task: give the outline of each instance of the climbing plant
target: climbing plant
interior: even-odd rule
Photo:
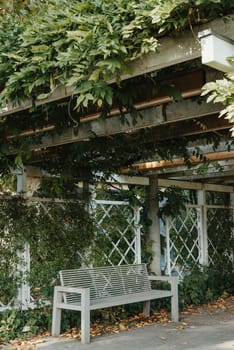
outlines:
[[[123,74],[131,74],[130,63],[152,51],[160,53],[160,38],[166,35],[174,35],[180,31],[198,24],[232,13],[234,5],[228,1],[213,0],[171,1],[146,0],[139,2],[135,0],[100,1],[86,0],[51,0],[43,1],[24,2],[19,8],[14,1],[11,7],[1,12],[0,31],[0,104],[3,109],[8,105],[22,104],[26,99],[32,100],[32,109],[1,118],[0,131],[1,142],[0,151],[0,163],[2,170],[25,163],[36,156],[33,151],[40,143],[41,137],[55,133],[62,133],[67,126],[71,126],[75,132],[79,132],[80,119],[88,113],[98,112],[103,117],[107,117],[113,107],[119,111],[121,122],[126,122],[126,113],[130,114],[133,125],[140,116],[133,107],[134,103],[145,88],[136,80],[128,84],[121,81]],[[61,86],[72,89],[73,95],[72,99],[47,104],[39,108],[35,107],[35,100],[45,100]],[[106,153],[100,153],[100,139],[90,144],[86,143],[87,149],[91,145],[99,150],[93,154],[88,150],[89,158],[93,157],[93,164],[98,162],[110,164],[108,157],[110,152],[114,153],[118,146]],[[144,152],[136,152],[136,157],[129,156],[128,163],[121,154],[118,164],[124,166],[141,158]],[[152,83],[146,91],[159,92],[159,83],[150,74],[147,81]],[[167,94],[177,100],[182,97],[170,87]],[[49,150],[38,152],[42,164],[44,159],[50,154]],[[55,149],[53,156],[56,160],[61,153],[61,149]],[[172,142],[168,147],[167,153],[172,155],[174,147]],[[153,150],[157,153],[166,153],[160,149],[160,143]],[[84,158],[86,157],[85,144],[81,146]],[[142,148],[146,149],[149,145],[144,142]],[[130,144],[125,137],[126,149]],[[79,163],[77,157],[71,161]],[[123,142],[118,137],[116,142]],[[103,138],[104,145],[107,139]],[[132,88],[138,86],[139,90]]]
[[[210,82],[206,84],[203,88],[202,96],[203,94],[203,96],[208,94],[207,102],[220,103],[222,103],[225,107],[220,113],[220,117],[224,117],[229,120],[229,121],[232,125],[234,121],[234,57],[230,57],[229,60],[233,66],[233,71],[229,73],[222,79],[217,80],[214,82]],[[233,127],[231,128],[232,134],[233,136],[234,134],[234,129]]]
[[[0,269],[0,302],[7,304],[15,298],[17,293],[17,288],[25,278],[32,288],[32,293],[36,301],[38,296],[43,297],[51,297],[53,282],[57,277],[57,272],[62,268],[66,268],[76,267],[81,265],[81,260],[80,255],[84,253],[92,240],[93,236],[93,227],[92,218],[86,210],[84,203],[76,201],[57,202],[52,200],[47,202],[28,202],[21,197],[16,196],[1,197],[0,208],[0,250],[1,254]],[[30,245],[31,259],[31,268],[30,275],[21,274],[21,269],[18,270],[17,266],[24,266],[20,253],[24,251],[26,243]]]
[[[5,63],[0,75],[0,84],[1,88],[0,101],[3,106],[8,102],[19,103],[26,98],[44,99],[50,95],[56,87],[61,85],[72,86],[77,96],[76,109],[85,108],[91,104],[99,108],[112,105],[113,93],[112,88],[108,84],[109,80],[114,78],[117,82],[121,80],[121,75],[129,72],[129,62],[141,57],[151,51],[160,50],[159,37],[185,28],[193,24],[201,23],[224,14],[234,8],[229,1],[212,0],[208,1],[185,1],[181,0],[165,1],[150,0],[138,2],[134,0],[101,1],[83,0],[70,1],[66,0],[51,0],[42,4],[41,1],[36,1],[17,14],[11,13],[3,16],[0,27],[0,42],[3,43],[0,58],[1,63]],[[6,37],[13,27],[14,31],[6,41]]]

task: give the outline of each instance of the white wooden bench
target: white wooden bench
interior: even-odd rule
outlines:
[[[137,264],[135,265],[107,266],[94,268],[67,270],[60,271],[61,286],[56,286],[54,289],[53,314],[52,323],[52,336],[60,335],[61,313],[62,309],[76,310],[81,312],[81,343],[90,343],[90,310],[98,309],[137,302],[144,302],[143,312],[145,316],[149,316],[150,312],[150,300],[162,298],[171,297],[171,319],[176,322],[178,321],[178,277],[156,276],[148,276],[146,264]],[[151,281],[168,281],[171,286],[170,290],[160,290],[151,288]]]

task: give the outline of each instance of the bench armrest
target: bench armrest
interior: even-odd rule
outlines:
[[[80,295],[87,293],[87,290],[90,290],[90,288],[83,288],[64,286],[55,286],[54,288],[56,292],[61,293],[73,293],[82,294]]]
[[[178,296],[178,290],[179,278],[176,276],[160,276],[148,275],[149,280],[152,281],[163,281],[168,282],[171,286],[171,290],[173,295],[177,294]]]
[[[179,278],[176,276],[162,276],[148,275],[149,280],[152,281],[165,281],[170,283],[177,284],[179,283]]]
[[[90,288],[80,288],[65,286],[55,286],[54,289],[54,296],[53,303],[55,307],[58,305],[63,305],[67,304],[66,299],[62,303],[63,295],[65,298],[66,293],[79,294],[81,298],[81,308],[84,304],[85,302],[88,306],[90,303]]]

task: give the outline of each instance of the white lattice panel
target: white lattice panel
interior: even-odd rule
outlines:
[[[131,208],[127,202],[117,201],[96,201],[95,208],[95,214],[97,231],[96,236],[96,245],[102,241],[104,242],[102,251],[103,257],[103,263],[114,265],[127,264],[140,263],[141,259],[140,234],[139,217],[140,208]]]
[[[202,239],[201,235],[199,222],[200,222],[201,211],[201,207],[187,207],[186,211],[181,212],[179,216],[172,218],[167,218],[167,272],[171,275],[175,274],[182,278],[194,265],[199,264],[201,257],[201,245]]]
[[[211,206],[207,208],[207,216],[208,250],[208,264],[214,266],[218,263],[223,259],[227,259],[233,262],[233,247],[230,246],[230,241],[229,236],[233,229],[233,209],[222,207],[224,208],[216,207],[211,207]],[[220,220],[220,217],[227,218]]]

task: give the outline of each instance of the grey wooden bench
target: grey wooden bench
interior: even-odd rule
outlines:
[[[134,265],[108,266],[94,268],[67,270],[60,271],[61,286],[56,286],[54,289],[53,314],[52,323],[52,336],[60,335],[61,313],[62,309],[76,310],[81,312],[81,343],[90,343],[90,310],[98,309],[138,302],[144,302],[143,312],[145,316],[149,316],[150,312],[150,300],[162,298],[171,297],[171,317],[173,321],[178,322],[178,277],[156,276],[152,276],[148,275],[146,265],[144,264],[138,264]],[[171,286],[170,290],[160,290],[151,288],[151,281],[168,281]]]

